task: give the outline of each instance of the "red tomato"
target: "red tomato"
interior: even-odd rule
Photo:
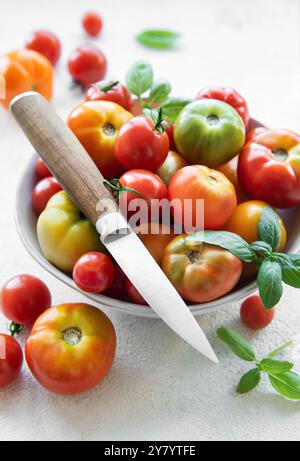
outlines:
[[[51,294],[46,284],[36,277],[31,275],[24,274],[22,275],[15,276],[5,283],[1,290],[0,303],[3,314],[11,321],[26,326],[31,326],[40,314],[51,306]]]
[[[254,140],[247,143],[239,156],[238,167],[238,178],[241,186],[247,195],[251,198],[265,201],[271,205],[278,208],[288,208],[300,204],[300,135],[287,130],[267,130],[256,136]]]
[[[184,225],[184,230],[188,231],[196,229],[201,230],[203,225],[205,229],[220,229],[225,223],[233,212],[237,204],[236,192],[231,182],[220,172],[201,165],[192,165],[180,169],[172,178],[169,187],[169,195],[170,201],[175,223],[180,226]],[[199,209],[198,199],[204,199],[204,208],[203,213],[204,223],[202,223]]]
[[[241,304],[240,314],[242,322],[249,328],[256,330],[262,329],[269,325],[272,321],[274,317],[275,313],[275,308],[268,310],[264,307],[261,298],[257,295],[252,295],[243,301],[242,306]]]
[[[59,40],[55,34],[50,31],[44,30],[40,30],[32,33],[26,44],[25,48],[33,50],[42,54],[54,65],[56,64],[59,59],[61,52],[61,45]]]
[[[101,17],[98,13],[94,12],[89,12],[85,13],[82,19],[82,25],[87,34],[93,37],[98,36],[101,31],[103,23]]]
[[[268,131],[267,128],[263,127],[256,127],[248,132],[246,136],[246,143],[252,141],[259,135],[266,131]]]
[[[40,384],[52,392],[64,394],[77,394],[88,390],[96,386],[108,373],[114,360],[116,345],[116,336],[112,321],[100,310],[87,304],[71,303],[56,306],[44,312],[35,323],[26,344],[25,353],[27,363],[32,373]]]
[[[87,101],[104,100],[113,102],[119,105],[125,109],[129,111],[131,110],[132,102],[131,96],[126,87],[117,81],[115,82],[106,80],[102,80],[89,86],[87,90],[85,100]]]
[[[126,287],[127,293],[131,301],[136,304],[143,305],[147,305],[147,303],[142,296],[128,278],[126,281]]]
[[[80,257],[76,263],[73,270],[73,279],[76,284],[81,290],[93,293],[99,293],[109,288],[115,277],[115,266],[109,257],[103,253],[99,252],[89,252]]]
[[[195,99],[214,99],[222,101],[228,104],[234,108],[238,113],[244,122],[246,130],[249,122],[249,112],[247,104],[244,98],[235,90],[231,88],[225,87],[208,87],[201,90],[200,91]]]
[[[37,183],[33,190],[32,195],[32,204],[33,208],[38,215],[44,210],[50,198],[58,192],[63,189],[54,177],[50,176],[43,179]]]
[[[69,59],[68,64],[69,71],[72,77],[75,81],[80,83],[85,86],[96,82],[103,79],[106,73],[107,68],[107,64],[106,59],[102,51],[93,45],[89,44],[81,46],[73,51]]]
[[[120,130],[116,141],[115,150],[115,154],[118,161],[124,168],[126,170],[141,168],[152,171],[158,170],[167,157],[169,149],[169,139],[166,132],[161,132],[157,129],[156,129],[152,120],[143,116],[138,116],[133,118],[123,125]]]
[[[12,337],[5,334],[0,334],[0,389],[12,383],[17,377],[21,369],[23,360],[23,355],[22,350],[18,342]]]
[[[40,157],[36,162],[35,170],[37,175],[38,179],[44,179],[44,178],[52,176],[52,174],[46,165]]]
[[[115,277],[112,283],[109,288],[102,292],[103,295],[109,297],[116,299],[122,300],[126,300],[127,296],[126,289],[126,282],[127,278],[123,271],[117,266],[115,266],[115,270],[116,272]]]
[[[146,216],[141,216],[141,221],[151,221],[151,216],[153,217],[157,210],[156,203],[151,201],[154,200],[159,201],[168,198],[168,191],[166,186],[159,176],[149,171],[140,169],[135,169],[126,172],[121,176],[120,181],[122,185],[127,188],[133,189],[143,196],[141,197],[131,192],[126,192],[122,194],[119,203],[122,212],[131,216],[135,211],[139,212],[139,206],[141,211]],[[166,201],[164,201],[163,206],[166,206]],[[135,205],[139,205],[137,209]]]
[[[174,138],[174,123],[171,123],[171,125],[168,121],[164,120],[162,122],[163,127],[164,127],[169,139],[170,149],[173,150],[177,151],[177,150]]]

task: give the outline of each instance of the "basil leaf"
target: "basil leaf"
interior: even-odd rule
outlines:
[[[220,340],[226,343],[237,356],[243,360],[250,362],[254,362],[256,358],[255,353],[250,343],[248,343],[245,339],[235,332],[227,328],[223,327],[217,330],[217,335]]]
[[[225,231],[205,231],[203,232],[195,233],[190,235],[186,238],[190,244],[204,242],[209,244],[216,245],[228,250],[237,257],[242,260],[246,262],[250,262],[255,260],[256,256],[254,252],[251,248],[249,244],[239,236],[233,233]]]
[[[255,241],[250,244],[250,246],[252,249],[254,251],[258,253],[263,256],[269,257],[272,253],[272,247],[267,243],[263,241]]]
[[[273,253],[272,260],[276,261],[280,264],[282,273],[282,280],[287,284],[296,288],[300,288],[300,260],[299,255],[289,255],[281,253]]]
[[[264,358],[260,363],[261,366],[263,370],[264,371],[268,373],[275,374],[275,375],[285,373],[289,371],[293,368],[294,365],[290,362],[284,361],[275,360],[271,358]]]
[[[125,80],[126,82],[126,86],[130,92],[139,97],[145,92],[150,89],[153,82],[153,73],[152,66],[148,62],[143,60],[139,60],[132,64],[128,71],[127,71]]]
[[[174,122],[178,115],[185,106],[191,102],[191,100],[190,99],[182,98],[178,98],[170,97],[162,106],[163,114],[167,117],[170,122]]]
[[[277,375],[269,373],[269,379],[272,386],[277,392],[287,398],[294,400],[300,400],[300,375],[290,371],[282,374],[277,374]]]
[[[247,393],[248,392],[255,388],[259,383],[261,378],[261,373],[259,369],[260,368],[254,368],[249,371],[244,375],[242,377],[237,387],[237,392],[241,394]]]
[[[152,48],[156,48],[165,49],[170,48],[174,46],[176,41],[180,35],[179,33],[164,29],[147,29],[138,34],[136,38],[143,45]]]
[[[276,212],[269,206],[264,206],[258,225],[258,235],[260,239],[266,242],[271,246],[273,250],[277,249],[280,239],[280,229],[279,225],[278,216]]]
[[[279,301],[282,295],[283,290],[282,281],[282,275],[281,268],[278,262],[265,259],[262,263],[259,269],[257,280],[259,294],[266,309],[269,309],[275,306]]]
[[[161,103],[166,100],[166,99],[171,91],[171,86],[168,80],[162,79],[155,81],[152,85],[149,98],[151,104]]]

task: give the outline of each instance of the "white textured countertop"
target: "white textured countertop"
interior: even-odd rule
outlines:
[[[22,376],[10,387],[0,392],[0,440],[169,440],[256,440],[299,439],[300,404],[284,400],[273,392],[265,379],[257,389],[245,396],[235,394],[235,384],[248,365],[236,359],[214,336],[217,326],[227,325],[242,333],[252,341],[258,352],[263,354],[297,334],[300,328],[300,293],[286,287],[275,320],[267,330],[252,334],[240,324],[238,306],[226,306],[217,313],[198,318],[220,358],[219,367],[209,363],[180,340],[160,321],[135,318],[106,310],[116,327],[118,338],[117,356],[112,371],[103,383],[89,393],[73,397],[56,396],[39,387],[24,365]],[[103,15],[105,23],[102,37],[97,41],[107,55],[109,65],[108,76],[122,79],[129,64],[135,59],[144,58],[152,62],[157,77],[168,77],[173,84],[174,93],[191,96],[208,83],[235,86],[246,98],[253,115],[269,126],[290,128],[300,132],[300,34],[299,0],[257,0],[247,1],[225,0],[195,1],[165,0],[139,1],[27,0],[11,0],[1,3],[0,26],[0,53],[21,46],[29,32],[38,28],[50,28],[59,35],[63,44],[63,56],[58,67],[54,105],[64,118],[80,100],[80,95],[70,91],[65,59],[73,48],[87,40],[80,28],[79,18],[86,8],[97,8]],[[51,288],[54,303],[83,301],[84,297],[60,283],[38,266],[22,247],[14,225],[14,197],[17,184],[31,149],[11,117],[0,107],[0,189],[1,217],[0,240],[0,285],[17,273],[30,273],[40,276]],[[133,36],[145,27],[168,27],[183,33],[177,51],[162,52],[147,50],[135,43]],[[0,316],[0,331],[6,331],[7,323]]]

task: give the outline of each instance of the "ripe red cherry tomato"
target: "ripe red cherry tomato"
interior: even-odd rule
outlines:
[[[40,157],[36,162],[35,170],[38,178],[39,180],[52,176],[52,174],[46,165]]]
[[[151,221],[151,212],[154,213],[156,209],[151,200],[160,200],[168,198],[168,191],[166,186],[162,179],[157,175],[149,171],[140,169],[136,169],[128,171],[121,176],[120,181],[122,185],[127,188],[133,189],[143,196],[141,197],[131,192],[126,192],[122,194],[119,203],[122,212],[126,214],[126,209],[129,217],[135,212],[139,212],[139,209],[135,209],[134,205],[142,205],[141,212],[145,211],[145,216],[141,216],[141,221]],[[132,201],[138,199],[138,201],[132,203]],[[145,210],[143,206],[145,203]]]
[[[42,312],[51,306],[51,294],[46,284],[36,277],[31,275],[24,274],[22,275],[15,276],[6,282],[2,288],[0,298],[0,303],[3,314],[11,321],[25,326],[31,326]]]
[[[208,87],[201,89],[196,98],[197,99],[214,99],[222,101],[228,104],[234,108],[238,113],[242,119],[244,123],[246,130],[249,123],[250,116],[249,118],[249,112],[247,104],[245,100],[237,91],[232,88],[222,87]]]
[[[27,40],[26,44],[26,48],[33,50],[42,54],[48,58],[50,62],[54,65],[56,64],[60,56],[61,52],[61,45],[59,40],[55,34],[50,31],[43,30],[33,32],[29,39]]]
[[[138,116],[133,118],[123,125],[120,130],[116,141],[115,150],[116,157],[119,162],[124,168],[126,170],[141,168],[152,171],[158,170],[167,157],[169,149],[169,139],[167,134],[165,131],[161,132],[156,128],[152,120],[143,116]]]
[[[32,195],[32,204],[33,208],[38,215],[44,210],[50,198],[58,192],[63,189],[54,177],[50,176],[43,179],[37,183],[33,190]]]
[[[0,389],[12,383],[17,377],[21,369],[23,360],[23,355],[22,350],[18,342],[12,337],[5,334],[0,334]]]
[[[119,105],[125,109],[129,111],[131,110],[132,102],[131,96],[125,86],[121,84],[117,81],[102,80],[89,86],[87,90],[85,100],[88,101],[102,100],[109,101],[113,102]]]
[[[268,310],[264,307],[261,298],[257,295],[252,295],[243,301],[242,306],[241,304],[240,314],[242,322],[249,328],[256,330],[262,329],[269,325],[272,321],[274,317],[275,313],[275,308]]]
[[[89,252],[79,258],[74,267],[73,272],[73,279],[76,284],[81,290],[93,293],[99,293],[109,288],[115,277],[115,266],[109,257],[103,253],[99,252]]]
[[[139,292],[131,282],[128,278],[126,281],[126,287],[127,293],[131,301],[136,304],[143,305],[147,305],[147,303]]]
[[[101,50],[94,46],[95,45],[87,44],[81,46],[73,51],[69,59],[68,64],[69,71],[72,77],[75,81],[80,83],[85,86],[96,82],[103,79],[106,73],[107,67],[107,62],[105,57]]]
[[[103,23],[101,16],[97,13],[95,12],[89,12],[85,13],[82,19],[82,25],[87,34],[94,37],[99,35],[101,31]]]

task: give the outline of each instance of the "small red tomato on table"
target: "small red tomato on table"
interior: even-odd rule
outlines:
[[[86,92],[85,101],[91,101],[104,100],[113,102],[119,105],[128,111],[131,111],[132,101],[131,96],[126,87],[118,81],[103,80],[93,84],[89,86]]]
[[[82,25],[87,34],[93,37],[95,37],[99,35],[102,29],[103,23],[101,16],[96,12],[86,12],[83,17],[82,20]]]
[[[58,192],[63,189],[54,177],[50,176],[43,179],[37,183],[33,190],[32,195],[32,204],[33,208],[39,216],[45,208],[50,198]]]
[[[261,299],[259,295],[252,295],[244,300],[241,306],[240,312],[241,320],[248,328],[256,330],[262,329],[269,325],[272,321],[274,317],[275,313],[275,308],[267,310],[263,304]]]
[[[22,366],[23,360],[23,355],[22,350],[18,342],[12,337],[5,334],[0,334],[0,388],[4,388],[13,382],[18,376]]]
[[[56,64],[60,57],[61,51],[61,45],[59,40],[56,35],[52,32],[47,30],[40,30],[32,33],[32,34],[29,38],[26,43],[26,48],[40,53],[47,57],[53,66]]]
[[[87,44],[79,47],[72,52],[68,62],[69,71],[74,81],[79,83],[85,86],[96,82],[103,79],[106,73],[107,67],[107,62],[105,57],[101,50],[95,46],[91,44]]]
[[[80,289],[87,292],[96,293],[102,292],[110,287],[114,280],[116,273],[114,264],[108,256],[100,252],[90,252],[83,255],[76,263],[73,270],[73,280]]]
[[[44,162],[41,158],[38,158],[38,160],[36,162],[35,168],[36,174],[39,180],[52,176],[52,174],[45,163]]]

